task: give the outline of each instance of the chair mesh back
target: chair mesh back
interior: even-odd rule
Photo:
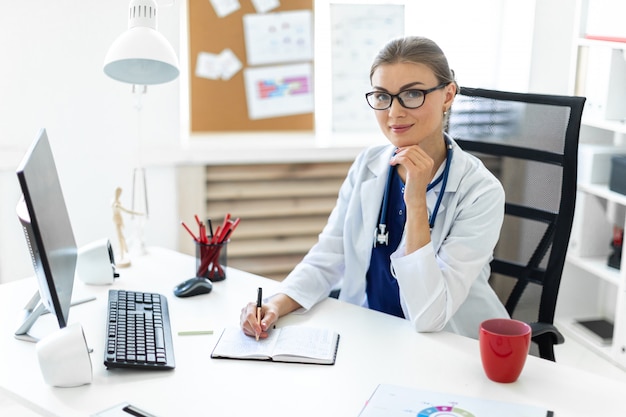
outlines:
[[[461,88],[450,113],[448,131],[462,148],[479,156],[502,183],[506,194],[505,219],[492,264],[492,283],[512,316],[527,321],[553,322],[555,305],[572,223],[575,199],[578,134],[584,99],[579,97],[550,96]]]

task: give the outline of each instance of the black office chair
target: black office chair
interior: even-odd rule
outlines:
[[[528,322],[532,328],[532,339],[540,357],[554,361],[554,345],[563,343],[564,338],[553,324],[558,293],[574,214],[576,191],[578,142],[581,119],[585,97],[575,97],[516,93],[461,87],[450,113],[447,131],[463,149],[479,156],[501,181],[506,192],[505,218],[500,238],[496,248],[492,268],[491,283],[499,294],[512,317]]]

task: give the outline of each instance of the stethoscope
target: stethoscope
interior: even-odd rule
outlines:
[[[393,178],[395,168],[394,166],[390,166],[386,183],[378,226],[374,232],[374,248],[378,245],[388,245],[389,235],[386,224],[386,220],[388,201],[392,178]],[[447,181],[451,163],[452,155],[452,144],[448,138],[445,138],[446,146],[446,161],[444,171],[432,182],[427,187],[426,193],[429,191],[441,182],[442,186],[432,213],[429,217],[429,222],[430,230],[432,231],[441,202],[446,189]]]

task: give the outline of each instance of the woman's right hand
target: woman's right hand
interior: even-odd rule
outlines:
[[[277,320],[279,316],[277,308],[272,303],[262,304],[260,322],[258,322],[257,315],[257,306],[255,302],[249,302],[246,306],[242,308],[240,318],[240,324],[243,331],[246,335],[253,337],[266,338],[268,335],[268,330]]]
[[[268,336],[268,330],[271,329],[278,318],[291,312],[301,307],[300,305],[287,295],[278,293],[271,297],[268,302],[262,304],[261,311],[260,324],[257,318],[257,306],[255,302],[249,302],[246,306],[242,308],[240,318],[240,324],[243,331],[246,335],[254,337],[265,338]]]

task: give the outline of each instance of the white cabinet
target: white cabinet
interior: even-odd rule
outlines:
[[[612,250],[610,246],[614,225],[623,228],[626,221],[626,196],[609,190],[608,184],[612,154],[626,154],[626,41],[604,41],[588,38],[587,18],[598,11],[589,12],[595,1],[579,1],[579,19],[578,32],[575,36],[575,58],[572,64],[572,94],[587,97],[580,137],[579,169],[577,203],[569,250],[561,285],[556,315],[556,324],[567,336],[572,337],[626,370],[626,262],[623,257],[620,269],[608,267],[608,257]],[[613,325],[606,340],[579,324],[580,320],[597,320]]]
[[[623,258],[620,270],[608,266],[608,261],[613,225],[618,222],[623,227],[625,220],[626,196],[610,191],[606,184],[581,183],[578,187],[578,198],[574,225],[570,242],[570,248],[564,270],[557,308],[557,325],[567,336],[572,337],[626,369],[626,263]],[[610,340],[604,340],[578,323],[585,320],[602,320],[613,325],[613,331]]]

